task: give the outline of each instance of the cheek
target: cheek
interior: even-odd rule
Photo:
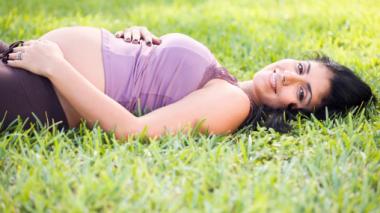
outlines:
[[[253,85],[255,94],[261,98],[263,98],[269,94],[270,94],[270,92],[266,80],[267,82],[267,74],[265,73],[258,73],[253,80]]]
[[[294,88],[283,88],[279,94],[278,103],[280,106],[281,107],[287,107],[289,104],[294,103],[292,104],[297,104],[296,96],[294,90]]]

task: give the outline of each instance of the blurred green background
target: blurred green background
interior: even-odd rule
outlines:
[[[359,71],[370,81],[380,76],[374,69],[379,65],[380,31],[380,17],[379,13],[380,3],[374,0],[360,1],[266,1],[262,0],[254,1],[249,0],[231,1],[126,1],[103,1],[99,0],[87,1],[45,1],[27,0],[21,1],[14,0],[2,2],[0,9],[2,16],[0,24],[1,28],[1,39],[8,41],[19,39],[35,38],[53,29],[64,26],[83,25],[89,26],[102,27],[114,32],[136,24],[146,26],[157,35],[173,32],[179,32],[187,34],[204,43],[223,63],[227,68],[243,79],[252,76],[244,73],[250,73],[273,61],[283,58],[292,57],[301,58],[313,51],[321,51],[337,60]]]
[[[121,144],[98,128],[88,129],[83,127],[67,133],[40,131],[18,131],[0,134],[0,211],[7,212],[31,211],[76,212],[98,211],[103,212],[149,212],[153,211],[172,212],[268,212],[380,212],[380,129],[379,108],[377,104],[376,109],[367,109],[369,117],[349,115],[334,121],[300,120],[295,122],[295,130],[290,134],[283,135],[263,129],[226,136],[179,135],[146,142],[137,139]],[[380,60],[380,1],[371,0],[363,1],[334,0],[318,1],[275,0],[175,1],[77,0],[53,1],[31,0],[0,0],[0,39],[9,42],[36,38],[53,29],[65,26],[83,25],[105,28],[113,32],[135,25],[145,25],[157,36],[172,32],[185,33],[205,44],[228,70],[240,80],[250,79],[256,71],[267,64],[283,58],[307,58],[315,51],[320,51],[351,68],[367,82],[379,98]]]

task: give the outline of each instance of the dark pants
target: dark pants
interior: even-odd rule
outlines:
[[[17,117],[20,116],[23,122],[25,122],[24,129],[30,128],[31,123],[37,124],[37,118],[43,125],[47,124],[49,125],[56,123],[59,130],[63,128],[68,129],[69,126],[61,105],[50,81],[46,78],[21,69],[10,67],[0,61],[0,131],[4,131],[13,121],[17,124]],[[0,52],[8,46],[0,41]]]

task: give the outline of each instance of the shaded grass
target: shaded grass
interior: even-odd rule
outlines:
[[[136,211],[140,212],[161,211],[167,212],[188,211],[231,212],[273,211],[288,212],[326,212],[378,212],[380,200],[380,143],[380,131],[379,108],[376,106],[354,116],[350,114],[343,118],[321,122],[313,119],[307,120],[300,119],[294,122],[294,131],[290,134],[281,135],[270,130],[261,129],[251,132],[244,131],[228,136],[214,136],[200,135],[195,132],[149,140],[143,137],[132,138],[125,142],[118,142],[112,133],[105,133],[97,126],[92,129],[85,128],[83,124],[79,128],[63,132],[57,131],[54,126],[32,128],[26,131],[15,125],[13,130],[0,133],[0,211],[53,211],[72,212],[95,211]],[[378,34],[380,30],[380,3],[376,1],[237,1],[71,1],[25,1],[1,1],[0,10],[0,38],[6,41],[36,38],[57,27],[76,25],[87,25],[106,28],[114,32],[130,25],[145,25],[158,35],[170,32],[181,32],[191,36],[207,45],[223,65],[240,80],[250,79],[256,70],[269,63],[285,57],[303,58],[312,51],[322,51],[338,61],[352,68],[367,82],[378,96],[379,90],[380,40]]]

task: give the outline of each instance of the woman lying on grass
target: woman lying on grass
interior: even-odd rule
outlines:
[[[374,99],[370,87],[361,80],[349,69],[325,57],[306,60],[284,59],[269,65],[256,73],[253,79],[239,82],[221,66],[210,51],[202,44],[183,34],[167,34],[159,38],[154,37],[145,27],[133,27],[114,35],[103,29],[84,27],[71,27],[58,29],[47,33],[38,40],[13,43],[9,48],[4,42],[1,49],[3,62],[0,66],[1,115],[5,116],[2,127],[4,129],[19,115],[33,122],[36,117],[43,122],[62,121],[60,127],[70,128],[78,126],[83,118],[90,127],[97,122],[106,131],[114,131],[117,139],[141,132],[145,127],[149,136],[158,136],[163,134],[184,131],[201,121],[200,131],[215,134],[227,134],[251,124],[254,128],[258,123],[282,132],[289,130],[286,121],[300,111],[308,116],[311,112],[318,118],[323,119],[326,115],[326,108],[329,114],[344,113],[351,108],[363,105]],[[142,116],[134,116],[139,110]]]

